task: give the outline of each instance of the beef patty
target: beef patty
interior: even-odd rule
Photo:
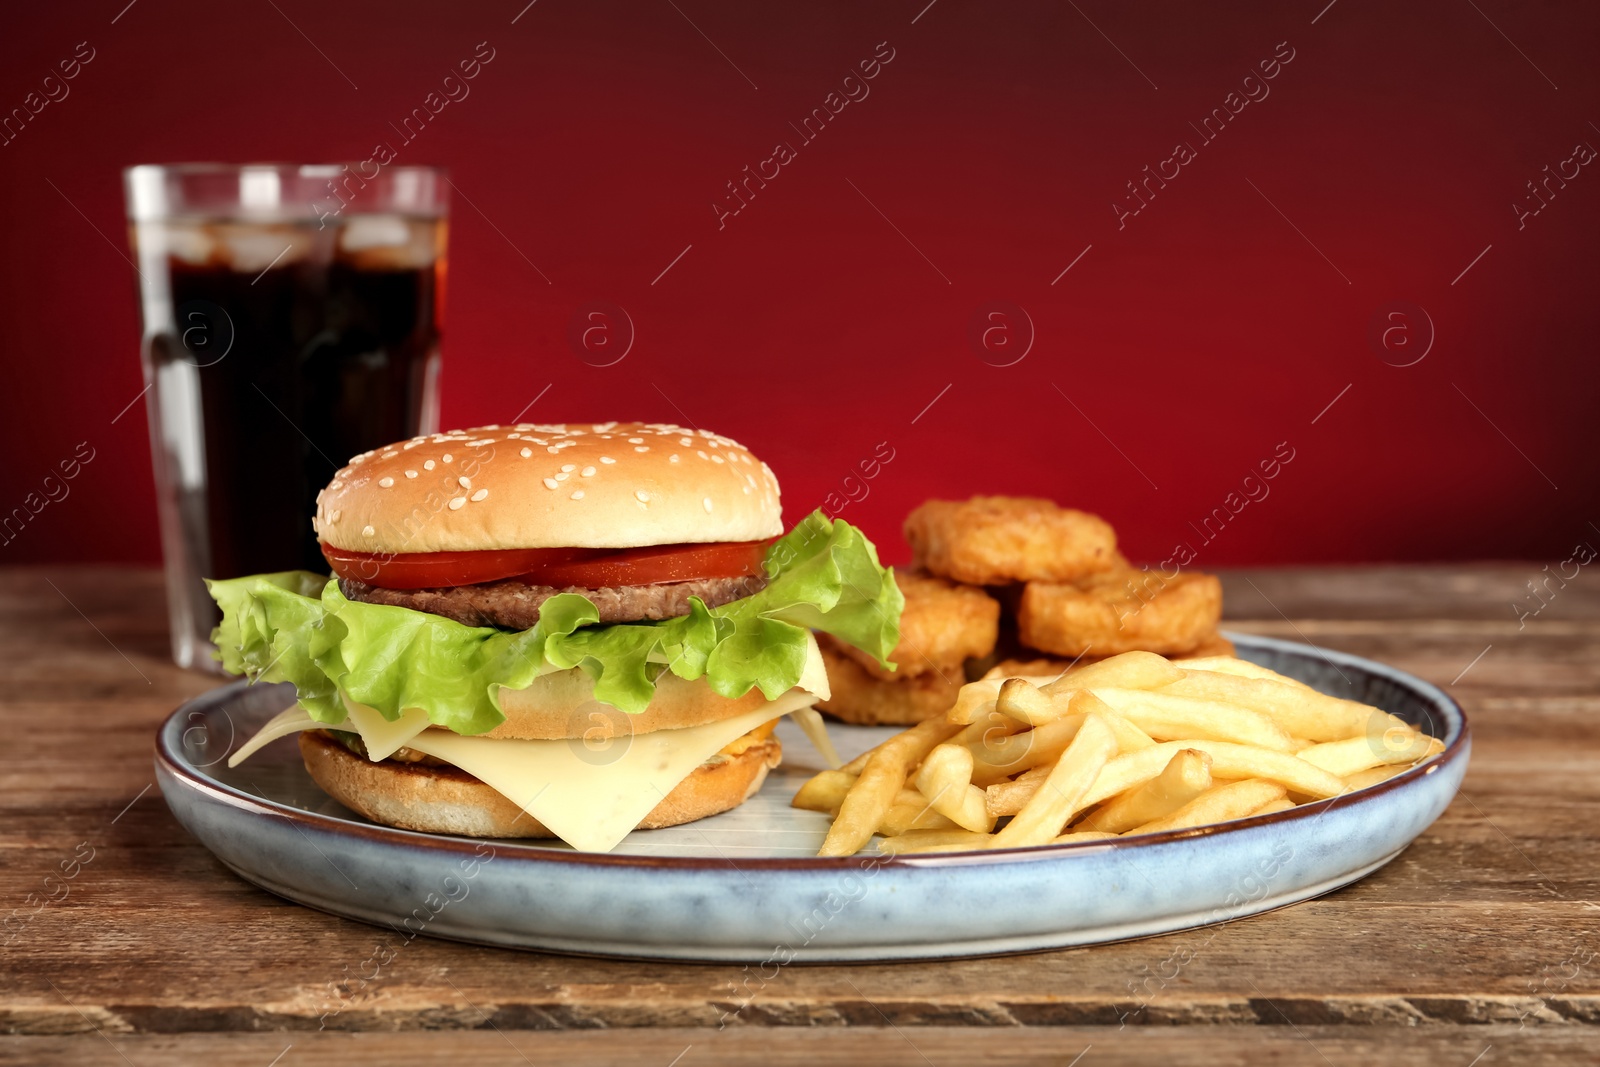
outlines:
[[[340,590],[351,600],[398,606],[434,614],[471,626],[488,626],[514,630],[531,629],[537,622],[541,605],[552,596],[566,592],[584,596],[596,605],[602,623],[652,621],[688,615],[690,596],[697,596],[712,608],[749,596],[763,588],[767,579],[761,575],[734,578],[714,578],[659,584],[597,588],[543,586],[512,579],[455,587],[406,590],[383,589],[353,579],[340,579]]]

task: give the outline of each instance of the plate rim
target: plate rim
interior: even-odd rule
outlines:
[[[876,867],[914,868],[1026,863],[1057,859],[1067,855],[1141,848],[1244,831],[1261,826],[1316,818],[1340,803],[1366,804],[1449,766],[1470,752],[1471,732],[1467,717],[1453,697],[1431,682],[1381,662],[1305,642],[1223,631],[1236,646],[1320,657],[1331,664],[1355,667],[1417,691],[1446,711],[1446,748],[1436,758],[1364,789],[1278,812],[1197,827],[1118,839],[943,853],[889,854],[865,851],[841,857],[749,857],[736,860],[709,856],[664,856],[582,852],[523,843],[520,839],[469,838],[401,829],[309,811],[240,790],[205,775],[172,747],[173,726],[204,705],[219,703],[256,683],[239,680],[185,701],[164,720],[156,733],[156,767],[186,788],[202,792],[227,805],[256,815],[282,817],[300,829],[358,836],[378,846],[420,848],[477,856],[484,842],[492,842],[498,856],[524,863],[558,863],[591,868],[641,867],[686,872],[747,872],[752,870],[836,872],[869,863]]]

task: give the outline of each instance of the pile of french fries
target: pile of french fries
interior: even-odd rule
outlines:
[[[1443,743],[1375,707],[1322,694],[1302,683],[1241,659],[1222,656],[1174,661],[1149,652],[1130,652],[1069,670],[1052,679],[996,678],[967,683],[947,716],[922,722],[835,770],[819,772],[798,791],[793,806],[835,816],[819,855],[852,856],[881,834],[880,851],[897,853],[965,851],[1087,841],[1178,830],[1278,811],[1374,785],[1440,753]]]

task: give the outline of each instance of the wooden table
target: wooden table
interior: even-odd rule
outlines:
[[[0,797],[0,921],[11,915],[0,973],[1,1064],[204,1062],[252,1067],[384,1063],[435,1056],[466,1064],[635,1064],[994,1063],[1489,1064],[1600,1062],[1600,578],[1583,571],[1531,618],[1516,617],[1538,565],[1249,571],[1227,575],[1228,615],[1237,629],[1314,642],[1381,659],[1449,687],[1471,716],[1477,746],[1462,794],[1434,827],[1382,872],[1323,899],[1216,928],[1115,945],[958,963],[787,967],[727,1029],[717,1030],[739,968],[574,959],[417,939],[321,1033],[316,1030],[330,990],[394,934],[280,901],[231,875],[176,824],[152,784],[152,740],[158,723],[180,702],[216,683],[169,664],[160,576],[154,571],[90,568],[0,571],[0,694],[6,751]],[[33,912],[27,901],[66,860],[76,877],[48,884],[61,899]]]

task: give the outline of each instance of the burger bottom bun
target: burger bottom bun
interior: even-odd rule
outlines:
[[[375,822],[407,830],[484,838],[548,838],[556,836],[504,795],[457,767],[391,761],[373,762],[352,752],[324,731],[314,730],[299,734],[300,751],[312,779],[335,800]],[[639,829],[655,829],[687,823],[735,808],[755,793],[781,758],[781,744],[772,736],[733,756],[716,755],[693,771],[639,822]]]

